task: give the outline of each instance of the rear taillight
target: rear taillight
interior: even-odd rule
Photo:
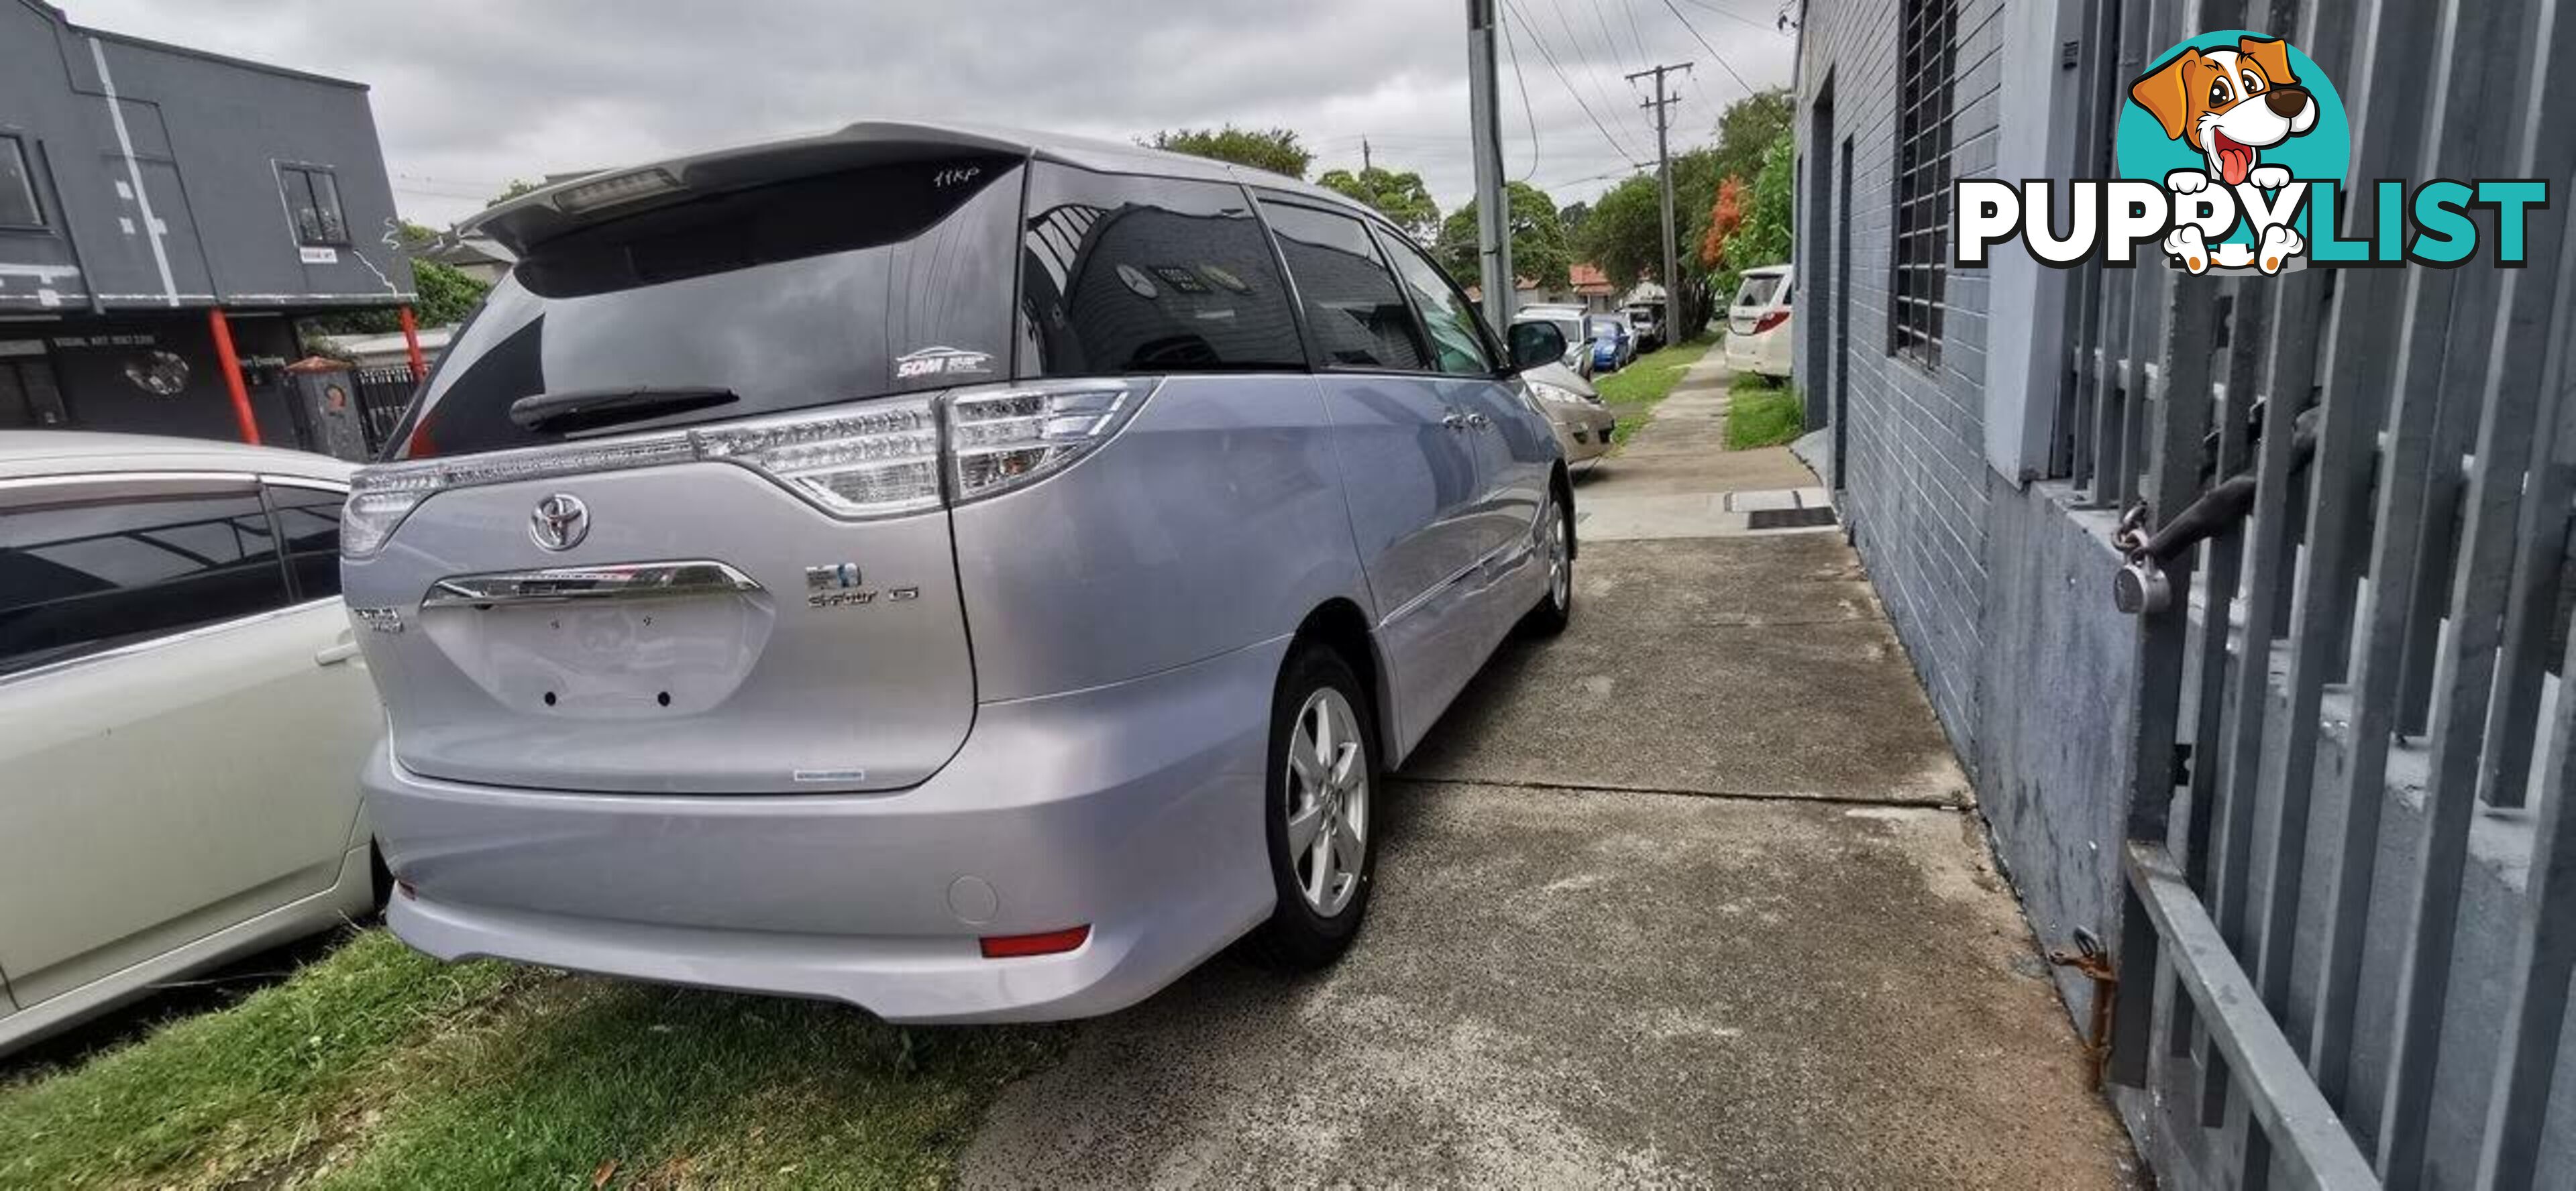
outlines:
[[[1111,437],[1142,401],[1146,388],[1123,381],[962,390],[947,398],[947,445],[954,485],[952,496],[960,503],[1024,486],[1065,467]]]
[[[967,388],[936,398],[878,399],[822,410],[635,437],[367,467],[357,472],[343,517],[342,554],[355,560],[374,556],[412,510],[434,493],[450,488],[695,461],[725,462],[752,468],[834,517],[856,520],[900,515],[1011,491],[1061,470],[1113,436],[1152,391],[1152,380],[1123,378]]]
[[[854,519],[899,515],[938,506],[940,499],[938,467],[940,444],[937,412],[932,402],[918,399],[840,407],[829,413],[754,420],[689,432],[698,458],[736,463],[758,470],[833,516]]]
[[[1768,332],[1784,324],[1790,316],[1790,312],[1784,308],[1763,313],[1756,322],[1752,333],[1759,334]]]

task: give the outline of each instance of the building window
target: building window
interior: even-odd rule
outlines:
[[[1899,104],[1895,158],[1890,333],[1890,352],[1929,367],[1938,363],[1942,341],[1951,213],[1952,94],[1955,59],[1956,0],[1904,0],[1900,39]]]
[[[21,140],[14,136],[0,135],[0,227],[44,227],[43,212],[37,201],[29,161]]]
[[[295,227],[297,241],[300,245],[320,247],[348,246],[349,238],[334,175],[329,170],[294,166],[280,166],[280,175],[287,205]]]

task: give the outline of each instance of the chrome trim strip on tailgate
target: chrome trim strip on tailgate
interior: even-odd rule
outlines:
[[[730,565],[712,560],[603,565],[478,574],[440,579],[421,600],[422,609],[464,605],[477,606],[737,594],[762,590],[760,584]]]

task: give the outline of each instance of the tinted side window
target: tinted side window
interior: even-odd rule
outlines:
[[[346,497],[341,493],[311,488],[274,486],[267,489],[294,586],[294,599],[311,600],[340,595],[339,548],[340,520]]]
[[[0,674],[286,606],[290,599],[267,515],[255,493],[241,492],[13,509],[0,520]]]
[[[1427,368],[1427,357],[1403,293],[1360,220],[1307,207],[1269,203],[1263,208],[1304,306],[1308,328],[1324,361],[1331,365],[1416,370]]]
[[[1025,213],[1022,256],[1020,373],[1026,376],[1304,369],[1305,355],[1269,244],[1241,188],[1226,184],[1099,174],[1044,164],[1032,171]]]
[[[1463,294],[1417,249],[1392,237],[1380,237],[1388,242],[1398,273],[1413,294],[1432,344],[1438,371],[1454,374],[1490,375],[1495,367],[1481,331],[1481,320]]]

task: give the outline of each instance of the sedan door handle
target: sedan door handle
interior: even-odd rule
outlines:
[[[318,650],[314,655],[314,661],[319,666],[330,666],[344,663],[359,655],[361,648],[353,641],[340,641]]]

